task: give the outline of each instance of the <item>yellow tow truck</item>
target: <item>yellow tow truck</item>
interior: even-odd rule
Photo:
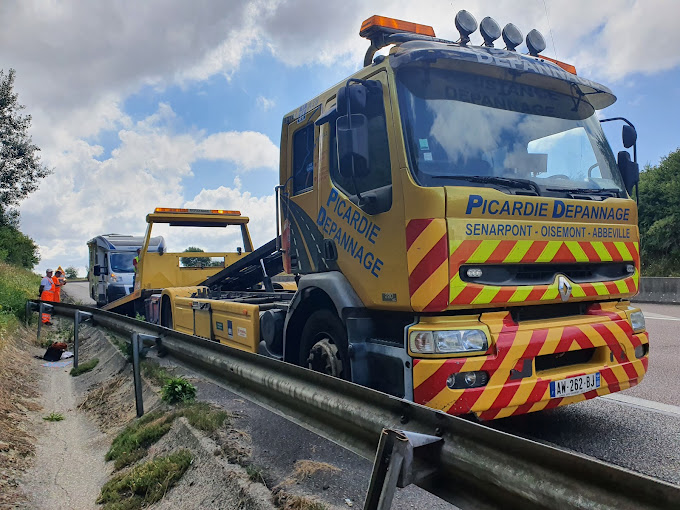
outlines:
[[[253,251],[248,225],[249,218],[241,215],[240,211],[226,210],[214,210],[158,207],[146,217],[147,227],[138,262],[133,289],[129,295],[109,303],[103,309],[133,316],[137,314],[147,316],[151,313],[147,299],[167,287],[181,287],[199,284],[225,267],[227,267]],[[187,252],[169,253],[163,249],[150,251],[153,227],[160,224],[174,227],[218,228],[223,229],[231,227],[240,230],[241,244],[235,252]],[[192,260],[192,265],[185,264],[185,260]]]
[[[431,27],[378,16],[365,20],[359,34],[371,41],[361,70],[286,115],[282,122],[279,183],[277,187],[277,238],[206,279],[201,285],[163,289],[160,298],[160,323],[228,345],[295,363],[456,415],[472,413],[486,420],[547,409],[626,389],[640,382],[647,371],[649,341],[642,312],[628,301],[637,293],[640,269],[636,202],[631,197],[639,177],[638,165],[625,149],[614,156],[596,113],[617,100],[607,87],[577,75],[574,66],[543,56],[544,38],[534,29],[525,38],[514,24],[501,29],[492,18],[484,18],[479,27],[485,44],[473,47],[469,38],[479,25],[470,14],[462,10],[456,17],[459,41],[437,39]],[[296,276],[297,291],[277,290],[270,277],[283,270]],[[625,120],[623,147],[636,147],[636,129]],[[529,54],[515,51],[525,40]],[[389,46],[388,55],[375,54]]]

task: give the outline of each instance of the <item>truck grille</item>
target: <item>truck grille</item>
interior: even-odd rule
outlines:
[[[590,362],[595,352],[596,348],[593,348],[542,355],[536,357],[535,368],[537,373],[542,371],[569,366],[573,365],[584,364]]]
[[[459,273],[461,280],[471,283],[499,286],[544,285],[552,284],[556,276],[562,274],[575,283],[585,283],[603,281],[612,281],[632,276],[631,268],[633,268],[632,262],[610,262],[608,263],[588,263],[566,264],[561,263],[535,264],[464,265],[460,267]],[[467,276],[467,269],[481,269],[482,273],[481,277],[471,277]]]

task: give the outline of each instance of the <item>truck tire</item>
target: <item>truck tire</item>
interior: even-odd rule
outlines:
[[[314,311],[306,322],[302,330],[300,347],[299,364],[304,367],[343,379],[351,381],[351,368],[348,353],[348,345],[347,334],[342,323],[336,314],[328,309]]]

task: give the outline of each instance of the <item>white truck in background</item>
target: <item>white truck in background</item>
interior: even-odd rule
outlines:
[[[133,289],[135,271],[133,261],[137,253],[137,249],[141,249],[144,243],[145,237],[128,235],[112,234],[98,235],[88,242],[89,258],[88,280],[91,298],[97,302],[97,306],[103,306],[108,303],[130,294]],[[161,235],[150,239],[148,251],[164,253],[165,249],[165,241]]]

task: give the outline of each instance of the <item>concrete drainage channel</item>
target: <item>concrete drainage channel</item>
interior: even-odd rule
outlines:
[[[145,375],[141,388],[146,416],[157,414],[159,409],[169,408],[158,399],[158,373],[185,377],[198,388],[198,399],[227,411],[228,417],[224,427],[208,436],[191,426],[186,418],[180,417],[174,420],[169,431],[148,449],[148,453],[133,464],[112,474],[125,473],[151,460],[185,449],[191,451],[191,465],[174,487],[152,508],[205,508],[244,509],[272,509],[276,508],[308,510],[362,508],[372,464],[344,449],[233,393],[201,374],[168,358],[159,358],[152,348],[141,362],[142,371]],[[137,412],[131,362],[126,361],[127,339],[103,328],[79,324],[79,360],[81,366],[94,358],[101,360],[94,369],[74,379],[77,395],[78,409],[85,412],[111,439],[129,423],[134,423]],[[420,508],[444,509],[456,508],[415,486],[399,491],[392,505],[393,509]]]

